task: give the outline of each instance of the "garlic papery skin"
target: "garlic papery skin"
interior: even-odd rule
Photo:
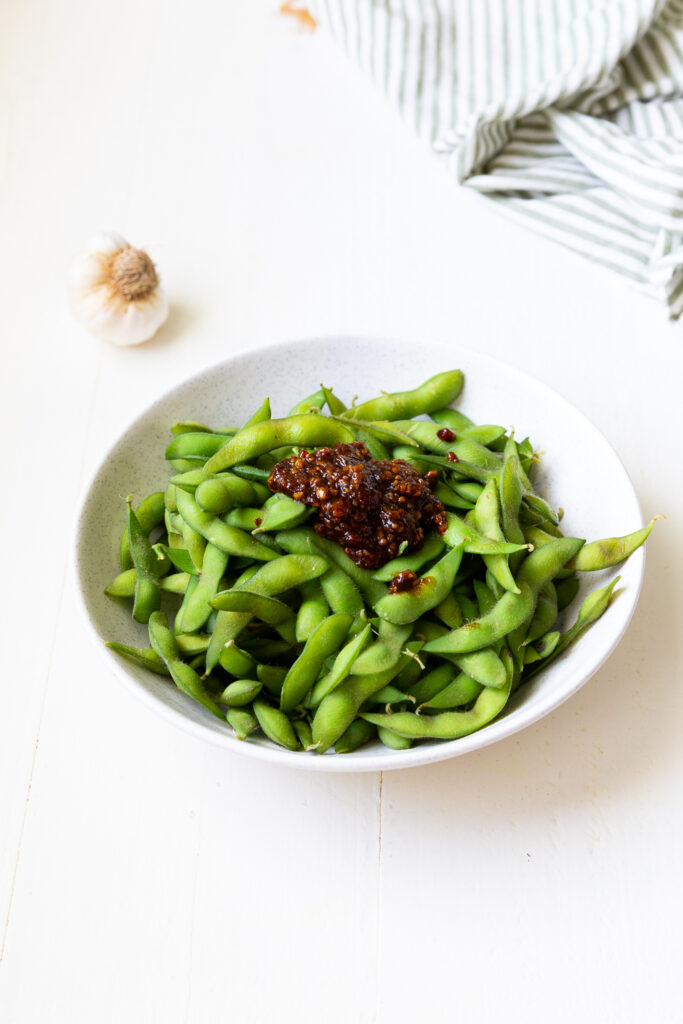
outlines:
[[[93,237],[73,262],[68,279],[68,288],[72,309],[76,318],[100,338],[119,346],[131,346],[140,344],[150,339],[167,318],[169,309],[168,302],[160,285],[156,267],[145,251],[133,248],[122,236],[111,233],[102,233]]]

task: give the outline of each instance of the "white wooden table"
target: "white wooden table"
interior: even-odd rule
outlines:
[[[683,328],[617,278],[514,227],[455,187],[374,90],[321,33],[310,35],[277,14],[278,0],[184,3],[155,0],[8,0],[0,12],[0,300],[2,348],[2,714],[0,718],[0,1020],[5,1024],[198,1024],[209,1021],[390,1022],[675,1022],[683,1019],[680,979],[683,762],[683,644],[681,638],[681,396]],[[645,515],[669,514],[650,540],[644,589],[632,626],[616,653],[580,694],[538,725],[482,752],[424,769],[373,776],[325,776],[283,771],[205,746],[163,722],[123,691],[89,645],[74,604],[68,545],[79,488],[108,445],[151,398],[213,360],[278,340],[349,331],[429,341],[459,338],[549,382],[585,412],[617,447],[638,490]],[[173,303],[173,315],[156,340],[136,351],[108,348],[85,335],[69,316],[62,282],[71,256],[90,232],[111,226],[153,253]]]

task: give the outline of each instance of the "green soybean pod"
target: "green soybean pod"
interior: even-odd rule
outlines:
[[[176,615],[173,628],[174,632],[185,633],[189,632],[183,620],[186,609],[199,583],[199,576],[189,576],[186,588],[183,595],[183,599]]]
[[[251,710],[244,707],[234,708],[229,707],[226,711],[225,717],[228,723],[233,729],[238,739],[245,740],[260,727],[258,720]]]
[[[297,751],[301,749],[299,741],[289,719],[285,713],[261,700],[256,700],[253,705],[253,709],[260,726],[265,735],[272,741],[292,751]]]
[[[466,438],[450,442],[444,441],[437,436],[438,426],[427,421],[400,419],[395,425],[429,452],[445,457],[451,452],[460,461],[483,470],[485,479],[492,473],[497,473],[502,465],[502,457],[477,441]],[[454,472],[459,472],[457,461],[445,465]]]
[[[175,637],[180,654],[184,656],[194,656],[206,652],[210,638],[210,634],[177,634]]]
[[[261,523],[252,532],[256,535],[268,531],[275,531],[282,530],[297,526],[311,515],[311,509],[304,504],[293,499],[286,495],[276,493],[263,505]]]
[[[454,491],[450,485],[440,480],[433,490],[434,497],[441,501],[446,508],[469,511],[473,508],[473,503],[464,499]]]
[[[283,682],[288,670],[285,666],[280,666],[261,664],[256,665],[256,676],[268,692],[279,699]]]
[[[386,563],[373,573],[373,579],[389,583],[395,576],[404,571],[412,571],[417,573],[422,567],[435,559],[444,551],[445,543],[437,532],[432,532],[425,537],[423,545],[415,552],[397,557]]]
[[[314,410],[319,410],[323,408],[326,398],[323,388],[306,397],[294,405],[287,415],[290,417],[306,414]]]
[[[602,616],[607,609],[611,600],[613,591],[620,577],[618,576],[606,586],[590,593],[584,600],[581,606],[575,623],[564,633],[560,637],[549,656],[533,667],[529,673],[525,673],[525,679],[530,678],[547,665],[581,635],[585,630]]]
[[[203,463],[226,443],[226,437],[218,434],[194,431],[181,434],[175,437],[166,448],[165,458],[172,462],[178,459],[189,460],[196,463]]]
[[[326,659],[331,655],[338,651],[348,632],[352,619],[351,615],[331,615],[321,622],[306,643],[303,650],[288,672],[283,683],[280,700],[280,708],[284,711],[290,711],[300,704],[315,682]]]
[[[311,555],[285,555],[259,566],[256,570],[248,569],[232,590],[218,594],[211,601],[212,606],[219,610],[213,636],[207,652],[206,663],[208,673],[217,664],[226,643],[236,639],[252,618],[252,612],[221,610],[222,603],[233,604],[235,587],[242,587],[252,593],[269,597],[277,595],[300,585],[308,580],[317,578],[327,570],[329,564],[322,558]]]
[[[180,514],[185,523],[209,542],[229,555],[246,556],[258,561],[269,561],[277,558],[277,554],[251,536],[236,528],[229,526],[216,516],[203,512],[199,507],[192,496],[181,490],[177,490],[177,498]]]
[[[556,621],[558,613],[558,606],[557,593],[553,583],[549,582],[542,587],[539,593],[535,612],[527,631],[524,642],[527,644],[537,640],[551,630]]]
[[[178,572],[164,577],[159,581],[159,585],[162,592],[174,593],[184,595],[189,584],[191,578],[193,578],[190,573]]]
[[[334,394],[333,390],[321,385],[321,390],[324,396],[326,404],[332,416],[337,416],[344,414],[347,410],[345,403]]]
[[[263,687],[259,680],[238,679],[228,685],[216,699],[219,703],[234,707],[242,707],[251,703],[258,695]]]
[[[271,419],[271,407],[269,398],[267,396],[264,401],[246,421],[241,429],[252,426],[257,423],[268,421]]]
[[[217,472],[235,465],[250,461],[260,455],[286,445],[301,447],[315,447],[353,441],[353,436],[350,430],[337,421],[315,414],[306,414],[283,419],[261,422],[245,428],[228,441],[225,445],[208,460],[204,467],[210,472]]]
[[[468,704],[477,699],[484,688],[482,684],[465,673],[460,673],[449,684],[427,701],[420,705],[420,709],[425,708],[433,710],[449,710]]]
[[[412,740],[398,735],[383,727],[378,727],[377,732],[378,739],[386,746],[391,749],[400,750],[409,749],[412,745]]]
[[[236,588],[247,590],[253,594],[273,597],[299,586],[307,581],[319,578],[328,568],[328,562],[318,555],[306,555],[286,554],[259,566],[256,572],[250,573],[231,590],[225,592],[225,600],[220,593],[212,601],[213,607],[221,609],[224,603],[232,603],[232,595]]]
[[[504,663],[493,648],[486,648],[471,653],[454,656],[454,661],[460,670],[468,676],[473,678],[480,684],[497,688],[504,686],[506,681],[506,668]]]
[[[362,442],[365,446],[373,459],[380,461],[390,459],[390,454],[384,443],[371,431],[359,427],[354,429],[357,440]]]
[[[462,610],[455,594],[451,591],[433,610],[434,615],[450,629],[454,629],[462,625],[464,620]]]
[[[204,555],[207,544],[207,539],[195,530],[178,514],[177,520],[184,544],[197,571],[200,572],[202,568]]]
[[[457,434],[475,425],[473,421],[460,411],[446,407],[430,412],[430,418],[436,422],[441,427],[445,427],[451,430]]]
[[[365,745],[375,738],[377,734],[376,728],[368,722],[358,718],[350,724],[336,742],[334,749],[337,754],[351,753]]]
[[[195,500],[202,511],[216,515],[228,512],[233,503],[228,489],[219,478],[205,480],[198,485],[195,491]]]
[[[249,582],[252,577],[249,577],[240,588],[236,586],[227,591],[222,591],[220,596],[221,610],[240,612],[247,612],[269,625],[278,626],[289,621],[293,623],[295,614],[288,605],[276,598],[248,590]]]
[[[339,738],[358,715],[361,705],[394,679],[405,665],[410,657],[418,653],[422,646],[421,642],[411,642],[394,667],[376,675],[350,676],[339,686],[325,697],[320,704],[313,720],[313,738],[317,750],[321,753],[336,743]]]
[[[463,654],[491,646],[518,628],[534,614],[538,592],[544,584],[553,579],[564,564],[579,551],[584,542],[575,538],[561,538],[527,555],[516,580],[521,592],[517,594],[506,591],[489,613],[462,626],[445,636],[429,642],[425,646],[426,652]]]
[[[479,532],[497,542],[506,542],[501,523],[501,511],[497,478],[492,476],[483,489],[472,513],[474,522]],[[506,554],[484,554],[483,559],[485,564],[503,588],[515,593],[519,591],[509,567]]]
[[[475,424],[460,412],[448,408],[435,411],[431,414],[431,418],[441,427],[446,427],[460,436],[472,439],[489,446],[493,444],[505,435],[505,427],[489,424],[479,425]]]
[[[238,464],[231,467],[231,473],[249,481],[253,483],[264,484],[267,482],[269,475],[269,469],[263,468],[249,464]],[[266,497],[269,492],[266,488]]]
[[[141,648],[133,647],[116,642],[105,642],[107,647],[131,661],[160,675],[169,676],[169,673],[165,663],[151,648]]]
[[[159,584],[159,562],[146,534],[132,508],[132,500],[128,499],[128,533],[130,540],[130,550],[136,575],[133,610],[132,615],[135,620],[142,623],[147,623],[152,613],[160,607],[161,595]]]
[[[230,511],[225,520],[228,525],[236,527],[250,533],[262,522],[263,516],[263,511],[259,508],[254,508],[245,506],[234,508]]]
[[[148,536],[155,527],[163,524],[165,508],[164,492],[159,491],[149,495],[141,501],[135,512],[142,531]],[[133,567],[133,561],[130,551],[130,540],[127,524],[121,537],[120,548],[120,563],[122,571]]]
[[[326,600],[332,612],[352,614],[356,619],[364,613],[365,606],[363,598],[353,580],[342,570],[332,565],[319,581]]]
[[[165,510],[176,513],[177,511],[177,505],[175,497],[175,485],[169,484],[164,494],[164,498]]]
[[[393,666],[398,660],[405,645],[409,640],[413,630],[413,622],[406,625],[397,625],[383,619],[380,623],[377,640],[364,650],[353,664],[353,672],[357,675],[381,672]]]
[[[544,636],[524,647],[523,662],[524,666],[537,662],[550,656],[555,649],[560,639],[561,635],[559,631],[551,631]]]
[[[259,500],[257,489],[261,485],[230,472],[215,474],[201,468],[178,474],[171,478],[171,483],[175,488],[179,488],[194,496],[199,501],[199,495],[204,495],[204,500],[207,505],[224,506],[227,502],[227,507],[255,505]],[[228,508],[221,508],[221,515]],[[212,499],[212,487],[216,496]]]
[[[321,587],[319,579],[302,584],[300,590],[302,601],[296,614],[296,642],[304,643],[310,638],[320,624],[329,614],[330,609]]]
[[[441,536],[447,545],[453,547],[462,545],[464,553],[481,555],[498,554],[508,554],[527,549],[529,545],[496,540],[482,535],[472,524],[452,513],[446,512],[446,518],[447,526],[446,530]]]
[[[621,537],[607,538],[585,544],[567,567],[579,571],[597,571],[612,567],[619,564],[627,558],[645,542],[649,536],[655,523],[661,516],[655,516],[646,526],[630,534]]]
[[[174,682],[179,689],[201,704],[217,717],[222,720],[224,716],[218,704],[208,695],[200,677],[192,668],[181,660],[180,653],[172,631],[169,629],[167,619],[164,613],[160,611],[154,611],[149,618],[149,632],[151,645],[157,655],[165,662]]]
[[[304,750],[310,750],[313,746],[311,726],[307,720],[303,719],[297,719],[292,723],[298,739],[301,745]]]
[[[236,645],[235,641],[231,639],[226,642],[219,653],[218,664],[230,675],[239,679],[252,677],[256,668],[256,663],[253,657],[247,652],[243,650]]]
[[[558,612],[561,612],[571,604],[577,595],[579,588],[579,580],[574,577],[559,581],[554,582],[558,605]]]
[[[513,673],[512,658],[507,656],[508,681],[502,689],[484,688],[476,700],[474,705],[469,711],[445,711],[431,716],[421,715],[411,712],[398,712],[394,714],[384,714],[364,713],[361,717],[380,728],[387,728],[399,736],[410,739],[456,739],[478,730],[485,726],[503,710],[511,692]]]
[[[117,598],[129,598],[134,596],[137,574],[135,568],[130,568],[120,573],[105,587],[104,592],[107,596]]]
[[[492,590],[484,580],[474,579],[472,583],[479,610],[479,617],[488,613],[493,607],[498,599]]]
[[[367,421],[409,419],[450,404],[459,395],[464,383],[464,378],[461,370],[451,370],[434,376],[412,390],[381,395],[349,409],[346,415],[351,418]]]
[[[471,480],[460,480],[453,478],[449,481],[449,485],[455,493],[472,505],[476,503],[483,487],[482,483]]]
[[[221,580],[227,568],[228,562],[228,557],[226,553],[212,544],[208,544],[204,556],[201,574],[197,577],[192,577],[197,581],[191,591],[188,585],[188,596],[177,613],[174,629],[176,633],[193,633],[198,631],[206,622],[212,611],[211,600],[218,592]]]
[[[462,558],[463,549],[460,545],[449,550],[446,555],[430,568],[429,573],[410,591],[384,595],[374,606],[375,610],[381,618],[397,624],[404,624],[415,621],[427,611],[437,606],[450,592]]]
[[[316,708],[327,694],[331,692],[347,678],[351,671],[358,656],[366,645],[371,635],[371,626],[368,624],[357,634],[339,651],[329,672],[315,683],[308,703],[312,708]]]
[[[411,695],[417,704],[421,705],[427,702],[451,683],[456,675],[456,669],[452,664],[442,663],[430,671],[421,675],[414,684],[409,687],[406,692]]]

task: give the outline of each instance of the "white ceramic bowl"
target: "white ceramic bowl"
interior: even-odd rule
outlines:
[[[402,768],[438,761],[475,750],[508,736],[539,720],[578,690],[595,673],[615,647],[627,627],[638,598],[644,567],[644,551],[639,549],[619,570],[586,574],[575,609],[586,591],[605,584],[618,571],[622,577],[619,597],[586,635],[546,670],[518,691],[502,715],[483,730],[458,740],[422,743],[407,751],[393,751],[377,743],[349,755],[292,753],[263,738],[239,742],[229,729],[163,679],[122,659],[104,646],[104,640],[112,639],[147,647],[147,628],[132,621],[127,607],[104,597],[104,587],[118,571],[118,545],[125,518],[124,496],[132,492],[138,498],[167,485],[168,469],[163,456],[172,422],[193,418],[215,425],[242,422],[269,394],[275,415],[284,415],[297,400],[316,390],[322,380],[344,399],[367,398],[381,390],[409,389],[436,372],[461,366],[467,378],[458,406],[476,421],[514,426],[518,439],[530,435],[536,449],[545,452],[535,486],[554,504],[564,508],[563,532],[589,539],[627,533],[642,525],[641,511],[632,485],[616,453],[592,424],[563,398],[526,374],[457,344],[445,346],[338,336],[283,344],[229,359],[190,378],[156,401],[132,423],[101,463],[87,489],[78,518],[75,551],[78,587],[87,625],[101,656],[129,689],[166,718],[196,736],[248,756],[315,771],[363,771]]]

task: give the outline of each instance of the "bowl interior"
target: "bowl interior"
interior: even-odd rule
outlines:
[[[102,461],[86,491],[76,528],[76,567],[78,587],[86,617],[99,651],[122,681],[157,710],[188,730],[234,751],[306,769],[330,771],[385,770],[436,761],[473,750],[511,734],[539,719],[578,689],[602,664],[627,627],[638,597],[645,560],[642,548],[617,570],[584,575],[579,597],[568,613],[571,619],[584,593],[621,574],[620,595],[605,615],[571,648],[550,667],[519,690],[501,717],[480,732],[456,741],[424,743],[406,751],[391,751],[378,743],[351,755],[304,755],[282,750],[263,738],[240,743],[229,730],[162,678],[124,661],[103,646],[106,639],[147,647],[147,628],[132,621],[128,605],[107,599],[103,588],[118,571],[118,545],[125,522],[125,496],[132,493],[137,501],[152,491],[166,488],[169,472],[164,457],[171,423],[185,419],[201,420],[218,427],[242,423],[269,394],[275,416],[284,416],[293,404],[325,383],[348,402],[355,394],[364,399],[380,391],[411,388],[434,373],[458,366],[466,373],[466,384],[457,406],[477,422],[514,426],[517,438],[528,436],[543,456],[536,479],[536,489],[564,511],[563,532],[589,539],[626,533],[641,525],[641,513],[632,485],[617,455],[597,429],[565,400],[539,382],[510,367],[462,347],[341,337],[283,344],[230,359],[197,374],[162,397],[136,419]]]

